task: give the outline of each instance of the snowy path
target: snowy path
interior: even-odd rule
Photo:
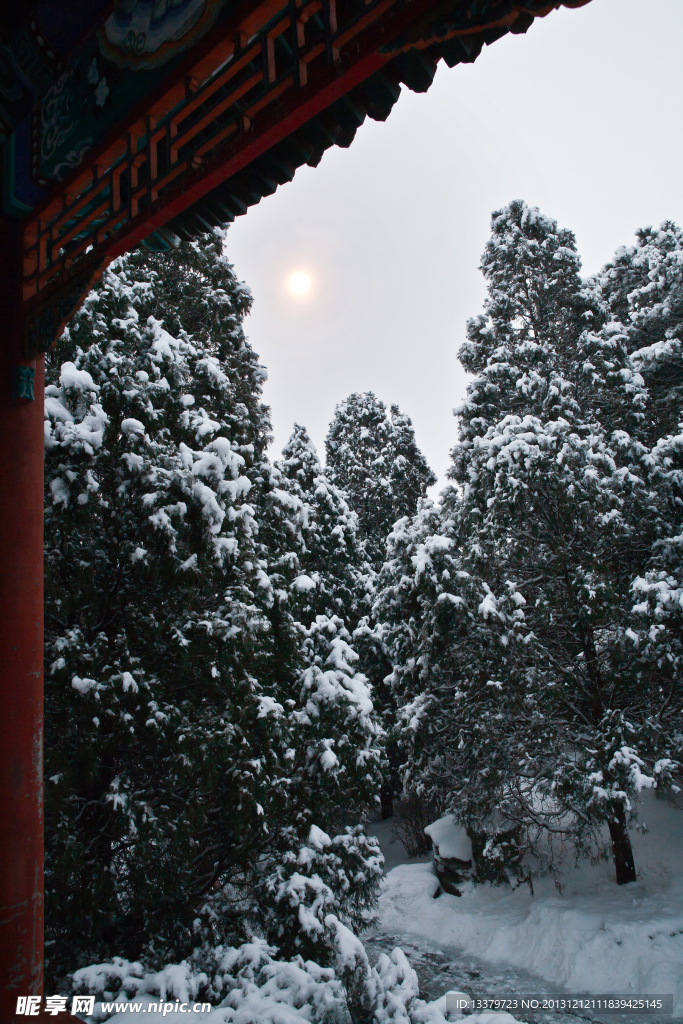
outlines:
[[[400,946],[418,975],[421,998],[432,1001],[450,990],[462,991],[473,997],[481,998],[494,993],[498,995],[530,994],[563,995],[562,990],[527,971],[505,964],[486,961],[453,946],[431,942],[422,936],[407,932],[400,934],[387,934],[378,931],[363,936],[363,941],[373,964],[381,952],[390,953],[395,946]],[[651,1018],[641,1015],[592,1015],[585,1013],[527,1013],[515,1015],[529,1024],[579,1024],[583,1022],[601,1022],[605,1024],[661,1024],[668,1018]]]
[[[410,932],[390,934],[379,930],[363,936],[363,941],[370,956],[371,962],[375,962],[381,952],[390,953],[395,946],[401,947],[418,975],[421,997],[426,1000],[435,1000],[450,990],[463,991],[476,998],[495,992],[547,994],[557,993],[557,989],[533,974],[508,965],[494,964],[469,954],[464,950],[451,945],[432,942],[422,936]],[[409,858],[393,832],[393,819],[384,821],[376,820],[372,823],[371,833],[378,837],[385,860],[385,872],[403,864],[427,863],[431,857]],[[564,1014],[530,1015],[529,1021],[543,1021],[549,1024],[576,1024],[577,1016]],[[611,1017],[612,1024],[633,1024],[625,1018]],[[634,1024],[645,1024],[644,1018],[633,1018]],[[588,1020],[598,1018],[583,1017]]]
[[[675,1017],[683,1017],[683,813],[650,799],[643,805],[651,832],[632,836],[640,878],[627,887],[615,887],[611,864],[568,866],[560,896],[550,878],[537,880],[534,898],[525,890],[464,886],[462,900],[444,894],[433,900],[438,883],[424,857],[411,861],[393,834],[392,820],[371,823],[385,856],[386,884],[380,901],[378,930],[364,937],[373,961],[379,953],[401,946],[419,976],[422,998],[432,1000],[453,989],[481,998],[507,991],[514,995],[600,993],[674,994]],[[521,1018],[534,1024],[576,1024],[580,1020],[616,1024],[663,1024],[672,1017],[646,1014],[526,1014]]]

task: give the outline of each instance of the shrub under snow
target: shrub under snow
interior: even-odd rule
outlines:
[[[382,953],[375,967],[371,967],[362,942],[333,915],[327,915],[324,925],[335,954],[335,967],[324,967],[298,956],[289,961],[276,960],[276,950],[260,938],[235,948],[222,946],[197,954],[179,964],[168,965],[158,972],[146,972],[141,965],[115,956],[112,962],[89,966],[74,972],[73,992],[93,994],[97,1000],[91,1022],[105,1022],[117,1012],[111,1004],[115,1002],[128,1021],[134,1021],[135,1008],[144,1013],[153,1002],[208,1002],[213,1008],[208,1015],[193,1014],[194,1019],[239,1024],[390,1024],[446,1024],[440,1008],[419,998],[417,977],[400,948],[395,948],[390,957]]]

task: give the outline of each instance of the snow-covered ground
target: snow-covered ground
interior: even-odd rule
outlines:
[[[562,877],[562,894],[556,889],[553,878],[537,879],[533,897],[526,886],[513,891],[493,886],[464,886],[461,898],[444,893],[434,900],[438,882],[429,864],[400,864],[388,872],[380,907],[381,930],[391,934],[411,934],[445,946],[455,947],[486,961],[525,969],[568,993],[674,993],[674,1016],[683,1017],[683,813],[648,796],[641,817],[650,831],[631,834],[639,877],[635,883],[617,887],[612,864],[568,866]]]
[[[639,880],[617,888],[611,863],[567,865],[559,892],[552,878],[537,879],[533,896],[526,885],[514,891],[502,887],[462,885],[462,897],[442,893],[435,899],[439,885],[430,862],[410,861],[392,833],[392,821],[373,823],[388,860],[377,929],[363,939],[370,959],[387,985],[386,1005],[377,1019],[398,1023],[445,1024],[446,1018],[445,991],[456,989],[471,996],[539,994],[674,994],[674,1017],[683,1018],[683,812],[655,800],[648,793],[640,817],[650,831],[631,833]],[[346,1018],[343,989],[332,973],[316,966],[275,963],[257,944],[225,955],[246,957],[240,990],[217,1006],[190,1012],[193,1020],[207,1024],[305,1024],[320,1019],[321,1005],[328,1007],[323,1017],[337,1022]],[[111,1015],[99,1000],[89,1024],[105,1021],[143,1024],[151,1013],[186,1017],[176,1002],[194,996],[187,965],[182,963],[136,981],[125,1001],[130,1004]],[[534,1013],[514,1016],[487,1012],[459,1018],[459,1024],[520,1024],[527,1021],[561,1024],[577,1020],[575,1015]],[[591,1015],[580,1018],[616,1024],[657,1024],[667,1018],[652,1015],[608,1017]],[[407,1012],[410,990],[417,996],[417,981],[401,953],[391,953],[398,944],[419,976],[421,999]],[[86,968],[89,973],[112,972],[111,966]],[[256,963],[262,963],[257,982]],[[100,991],[96,984],[84,990]]]

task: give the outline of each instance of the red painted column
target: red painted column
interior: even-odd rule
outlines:
[[[22,259],[20,230],[16,222],[0,220],[0,1023],[24,1018],[15,1018],[16,996],[42,993],[43,923],[43,800],[42,755],[43,674],[43,406],[44,368],[42,359],[35,364],[35,401],[23,403],[11,400],[12,373],[22,361],[20,308]]]

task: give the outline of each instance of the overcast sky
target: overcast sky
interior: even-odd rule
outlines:
[[[395,402],[412,417],[419,443],[435,471],[443,477],[457,428],[452,409],[463,397],[467,381],[457,358],[467,318],[480,312],[485,291],[477,264],[489,233],[490,212],[515,198],[523,198],[574,231],[586,274],[598,270],[620,244],[631,244],[635,228],[670,218],[683,223],[683,0],[594,0],[583,9],[555,11],[534,23],[526,36],[508,36],[486,48],[474,65],[440,66],[429,93],[416,95],[405,88],[386,123],[366,120],[349,150],[329,149],[317,169],[301,168],[294,179],[235,222],[228,234],[227,253],[254,294],[254,307],[245,327],[269,374],[264,396],[272,408],[276,458],[296,422],[305,424],[324,458],[324,438],[336,404],[353,391],[372,390],[388,404]],[[309,274],[312,288],[304,298],[294,296],[287,286],[295,270]]]

